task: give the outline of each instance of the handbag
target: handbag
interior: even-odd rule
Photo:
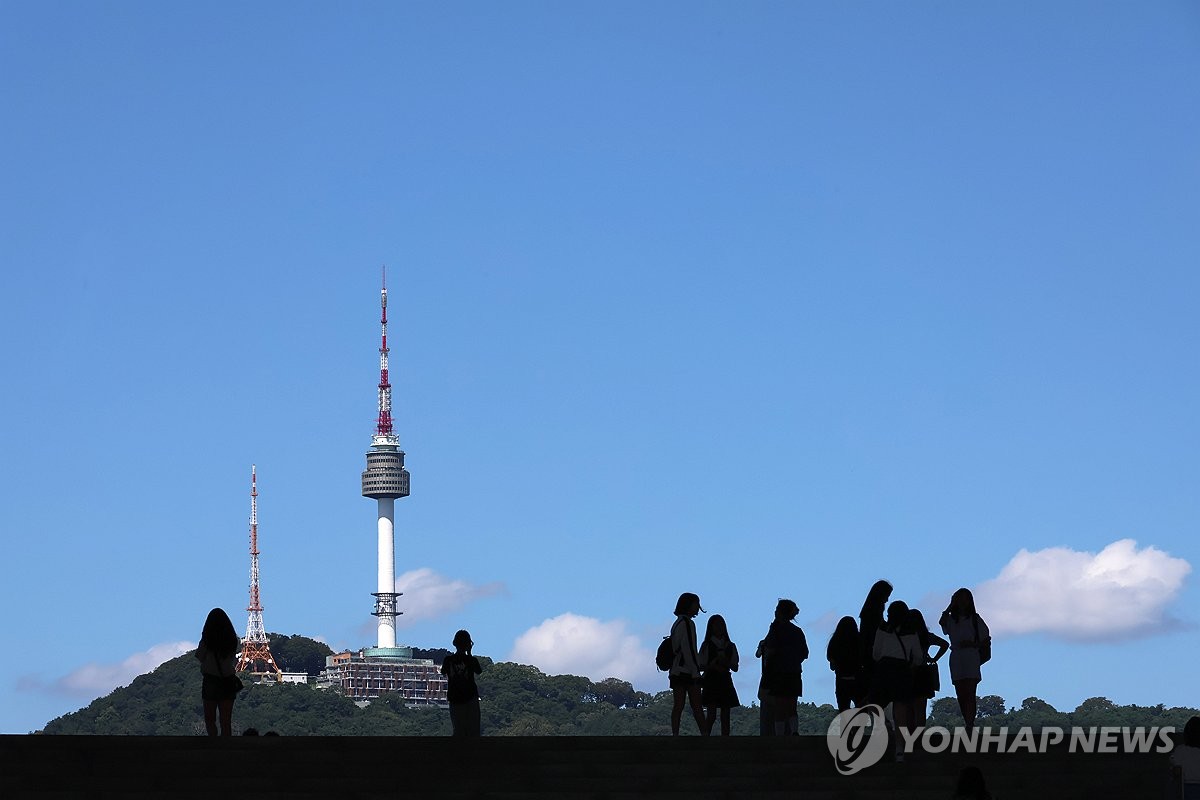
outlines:
[[[918,697],[931,698],[940,690],[940,675],[937,662],[929,660],[915,668],[914,687]]]

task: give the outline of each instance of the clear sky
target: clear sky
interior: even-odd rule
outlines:
[[[820,3],[48,3],[0,1],[0,317],[3,654],[0,670],[0,732],[29,732],[194,645],[208,608],[222,605],[245,631],[250,464],[258,464],[262,592],[267,630],[316,636],[338,649],[374,644],[375,508],[358,490],[375,418],[380,265],[389,269],[394,417],[412,476],[412,496],[396,504],[402,642],[443,647],[464,626],[483,655],[664,690],[651,656],[681,590],[698,592],[708,613],[722,613],[745,656],[741,697],[752,700],[759,667],[750,656],[780,596],[796,599],[812,648],[804,700],[834,701],[823,646],[838,616],[857,613],[868,586],[881,576],[934,620],[955,587],[972,587],[997,639],[981,688],[1014,704],[1035,695],[1067,710],[1098,694],[1120,703],[1196,705],[1200,386],[1196,361],[1200,289],[1200,11],[1190,2]]]

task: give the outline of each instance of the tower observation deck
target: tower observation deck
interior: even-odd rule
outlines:
[[[379,618],[377,648],[396,648],[395,634],[398,594],[395,590],[394,530],[394,500],[409,496],[409,474],[404,465],[405,453],[400,449],[398,436],[394,433],[391,416],[391,388],[389,376],[387,330],[387,290],[385,281],[381,289],[381,321],[380,378],[378,386],[378,412],[377,425],[370,450],[366,453],[367,467],[362,473],[362,495],[377,501],[378,577],[374,615]]]

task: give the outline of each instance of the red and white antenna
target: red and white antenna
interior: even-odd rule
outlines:
[[[391,412],[391,386],[389,376],[389,350],[387,342],[387,305],[386,266],[382,268],[381,283],[381,345],[379,350],[380,354],[380,379],[378,387],[378,414],[376,436],[390,440],[394,440],[393,426]]]
[[[251,510],[249,526],[249,542],[251,562],[247,629],[237,667],[237,671],[247,671],[258,675],[273,674],[278,680],[280,672],[271,654],[263,620],[259,584],[259,557],[257,531],[257,505],[256,466],[252,464],[251,487]]]

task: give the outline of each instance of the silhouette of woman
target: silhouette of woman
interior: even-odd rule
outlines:
[[[937,674],[937,663],[950,647],[946,640],[929,630],[922,613],[915,608],[909,610],[907,627],[916,632],[920,645],[921,663],[915,676],[914,687],[914,726],[922,727],[927,723],[928,701],[936,692],[933,679]],[[937,645],[938,652],[932,657],[928,656],[929,647]]]
[[[803,631],[791,622],[799,612],[798,606],[790,599],[780,599],[775,610],[775,619],[770,626],[763,643],[764,663],[764,688],[768,696],[772,709],[771,717],[775,735],[794,735],[798,734],[797,700],[802,694],[802,663],[810,654]]]
[[[477,737],[481,735],[479,696],[475,676],[482,672],[480,662],[471,653],[473,642],[468,631],[459,629],[454,636],[452,642],[456,652],[446,657],[441,667],[441,673],[447,676],[447,692],[453,735],[457,737]]]
[[[714,613],[708,622],[704,641],[699,650],[699,662],[703,670],[702,701],[708,712],[706,726],[711,734],[719,709],[721,721],[721,732],[723,736],[730,736],[730,708],[740,705],[731,673],[739,669],[739,657],[736,645],[730,640],[724,617]]]
[[[860,611],[859,618],[860,656],[862,668],[862,676],[860,682],[859,704],[863,703],[874,686],[874,661],[872,656],[875,634],[884,621],[884,615],[888,600],[893,590],[892,584],[885,580],[878,580],[871,587]]]
[[[913,675],[914,667],[925,661],[916,632],[908,626],[909,607],[902,601],[893,601],[888,608],[886,621],[876,632],[872,655],[876,663],[875,668],[872,701],[882,706],[892,703],[893,718],[898,729],[909,731],[914,723],[914,696]],[[900,751],[901,741],[898,737],[896,743],[898,757],[902,757]]]
[[[1182,739],[1171,752],[1169,759],[1172,769],[1178,772],[1177,778],[1181,787],[1184,800],[1200,800],[1200,716],[1192,716],[1184,726]]]
[[[976,611],[972,593],[967,588],[961,588],[953,593],[949,606],[941,615],[940,626],[950,642],[950,671],[960,709],[968,732],[973,729],[977,712],[977,688],[981,678],[981,664],[990,658],[991,638],[989,628]]]
[[[839,621],[827,645],[827,657],[831,669],[835,674],[835,694],[839,712],[860,705],[865,691],[861,684],[863,668],[859,631],[854,617],[844,616]]]
[[[670,636],[674,658],[669,674],[669,681],[673,694],[673,704],[671,720],[672,735],[679,735],[684,703],[689,703],[701,735],[709,735],[702,706],[700,678],[701,670],[697,648],[696,628],[693,619],[702,609],[698,595],[686,591],[680,595],[675,608],[676,621],[672,626]]]
[[[202,695],[206,733],[210,736],[218,735],[217,720],[218,710],[220,717],[220,732],[222,736],[231,736],[232,703],[243,686],[235,671],[236,665],[235,658],[240,640],[227,614],[220,608],[213,608],[206,618],[198,647],[194,654],[199,661],[202,675]]]

